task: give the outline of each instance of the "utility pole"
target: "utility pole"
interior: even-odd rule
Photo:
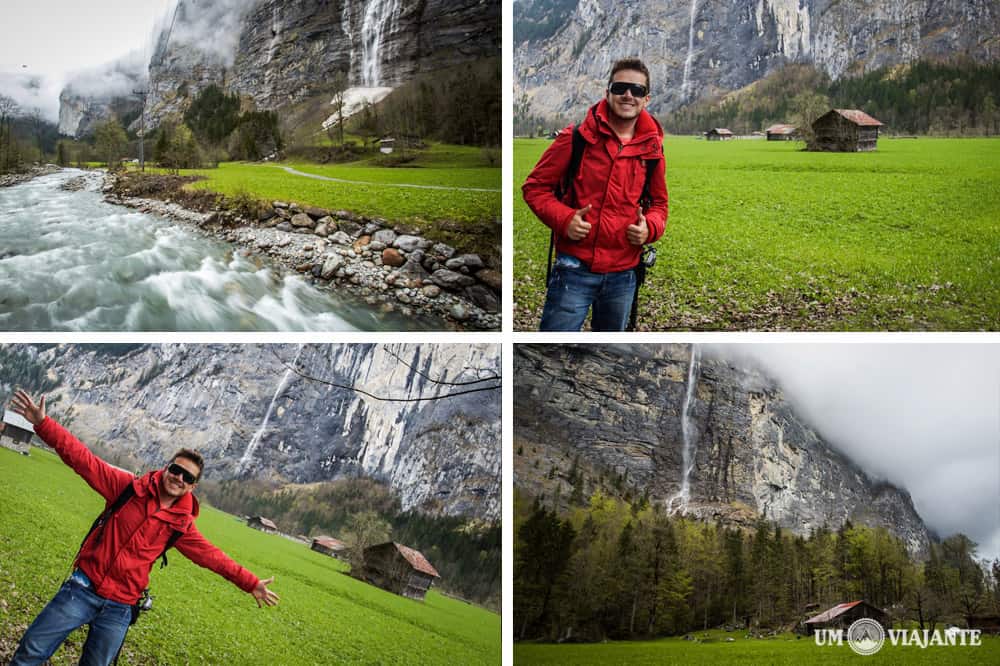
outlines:
[[[133,94],[140,97],[142,101],[142,105],[140,113],[140,129],[139,133],[140,143],[140,156],[140,170],[144,173],[145,162],[144,155],[144,115],[146,102],[149,92],[148,90],[133,90]]]

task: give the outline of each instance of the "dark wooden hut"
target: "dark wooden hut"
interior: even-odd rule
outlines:
[[[278,528],[274,522],[264,517],[258,516],[248,518],[247,522],[247,526],[269,533],[278,533]]]
[[[0,444],[8,448],[27,455],[30,448],[30,442],[34,434],[33,425],[18,414],[10,410],[5,410],[2,422],[0,422]]]
[[[708,141],[715,141],[732,140],[734,137],[733,133],[729,130],[725,128],[714,128],[704,133],[706,138]]]
[[[419,551],[394,542],[387,542],[364,549],[363,577],[366,581],[394,593],[418,600],[423,600],[427,591],[436,578],[440,578],[439,574]]]
[[[808,619],[804,623],[808,633],[813,634],[819,629],[846,629],[856,620],[860,618],[872,618],[885,628],[888,620],[886,613],[862,600],[840,604]]]
[[[765,134],[768,141],[788,141],[795,140],[799,138],[798,128],[792,125],[784,124],[775,124],[765,129]]]
[[[981,615],[979,616],[971,616],[967,617],[967,621],[969,629],[976,629],[980,630],[985,634],[995,634],[1000,635],[1000,615]]]
[[[312,539],[311,548],[312,550],[340,559],[345,555],[347,546],[344,542],[329,536],[319,536]]]
[[[833,109],[820,117],[812,123],[814,138],[809,146],[809,150],[844,152],[863,152],[876,150],[879,131],[883,124],[862,111],[851,109]]]

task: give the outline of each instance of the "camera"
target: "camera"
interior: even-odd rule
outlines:
[[[641,257],[641,263],[647,268],[653,268],[656,263],[657,255],[656,246],[651,245],[644,247]]]

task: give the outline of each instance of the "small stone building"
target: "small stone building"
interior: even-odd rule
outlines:
[[[717,141],[732,140],[734,137],[733,133],[728,129],[724,128],[714,128],[704,133],[706,138],[708,141]]]
[[[313,550],[330,556],[336,558],[341,559],[346,555],[347,545],[343,542],[330,536],[319,536],[312,539],[311,548]]]
[[[808,619],[804,623],[807,633],[811,635],[820,629],[846,629],[856,620],[860,618],[872,618],[885,628],[888,621],[886,613],[862,600],[840,604]]]
[[[34,434],[33,425],[18,414],[10,410],[4,410],[3,420],[0,424],[0,445],[4,446],[23,454],[28,455],[30,447],[30,442]]]
[[[397,594],[418,600],[423,600],[427,591],[435,580],[441,576],[419,551],[394,542],[387,542],[364,549],[363,579],[370,583]]]
[[[765,129],[765,134],[768,141],[788,141],[795,140],[799,138],[798,128],[792,125],[784,124],[775,124]]]
[[[812,151],[863,152],[876,150],[879,131],[883,124],[862,111],[853,109],[833,109],[820,117],[812,123],[814,138],[808,147]]]
[[[269,533],[278,533],[278,528],[274,522],[264,517],[258,516],[248,518],[247,522],[247,526]]]

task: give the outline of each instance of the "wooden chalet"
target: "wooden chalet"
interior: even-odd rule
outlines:
[[[1000,615],[981,615],[979,616],[971,616],[967,617],[968,628],[981,630],[985,634],[993,634],[1000,635]]]
[[[347,544],[337,539],[327,536],[319,536],[312,539],[311,548],[312,550],[340,559],[345,555],[347,548]]]
[[[843,152],[863,152],[876,150],[879,131],[883,124],[862,111],[851,109],[833,109],[820,117],[812,123],[812,129],[815,137],[808,150]]]
[[[799,138],[798,128],[792,125],[784,124],[775,124],[765,129],[766,140],[771,141],[788,141],[795,140]]]
[[[30,442],[35,433],[32,424],[18,414],[10,410],[4,410],[3,419],[0,423],[0,445],[4,446],[20,453],[28,455],[30,448]]]
[[[274,522],[264,517],[258,516],[247,518],[247,526],[256,529],[269,533],[278,533],[278,528]]]
[[[846,629],[856,620],[860,618],[870,618],[876,620],[883,628],[887,626],[888,620],[886,613],[862,600],[839,604],[829,609],[804,621],[808,634],[813,634],[819,629]]]
[[[707,141],[717,141],[732,140],[734,137],[733,133],[729,130],[725,128],[714,128],[704,133]]]
[[[397,594],[418,600],[423,600],[427,591],[435,580],[441,576],[419,551],[394,542],[387,542],[364,549],[363,578],[370,583]]]

